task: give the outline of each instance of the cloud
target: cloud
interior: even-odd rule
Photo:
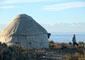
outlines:
[[[42,2],[55,1],[64,1],[62,0],[4,0],[6,1],[1,1],[0,4],[6,4],[19,3],[29,3],[38,2]]]
[[[43,27],[46,28],[47,31],[50,32],[85,32],[85,27],[84,29],[85,23],[57,23],[53,25],[47,24],[42,24]]]
[[[4,9],[11,8],[15,8],[15,6],[0,6],[0,9]]]
[[[45,6],[44,7],[43,9],[49,11],[54,11],[63,10],[71,8],[74,8],[85,7],[85,2],[71,2],[73,3],[69,3],[57,4]]]

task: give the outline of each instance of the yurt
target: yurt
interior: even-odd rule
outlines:
[[[16,43],[18,43],[19,46],[26,48],[49,48],[48,43],[48,32],[39,24],[35,21],[32,17],[25,14],[21,14],[17,16],[16,16],[14,20],[4,29],[1,31],[0,36],[0,41],[1,43],[5,43],[9,46],[11,46],[15,44]]]

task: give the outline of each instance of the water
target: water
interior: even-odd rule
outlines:
[[[55,42],[72,42],[72,38],[73,34],[76,34],[76,41],[78,42],[82,41],[80,42],[85,42],[85,32],[79,33],[71,33],[67,32],[69,33],[51,33],[51,36],[49,40],[53,40]]]

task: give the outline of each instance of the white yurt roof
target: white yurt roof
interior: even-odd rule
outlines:
[[[25,14],[21,14],[17,16],[16,16],[14,20],[3,30],[2,31],[0,34],[1,35],[10,35],[8,36],[13,35],[36,35],[43,34],[47,34],[47,31],[39,24],[31,17]]]

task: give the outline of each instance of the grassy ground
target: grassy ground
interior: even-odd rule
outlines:
[[[1,44],[0,42],[0,60],[85,60],[85,49],[83,45],[83,43],[78,43],[81,45],[73,47],[72,44],[68,43],[55,43],[51,41],[50,43],[49,41],[49,47],[51,48],[47,49],[25,49],[27,48],[20,47],[17,45],[11,46],[13,47],[8,47],[5,43]]]

